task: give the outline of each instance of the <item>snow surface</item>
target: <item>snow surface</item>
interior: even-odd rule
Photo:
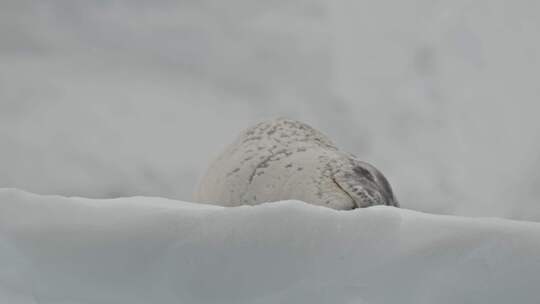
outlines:
[[[231,208],[203,205],[158,198],[136,197],[106,200],[37,195],[13,189],[0,189],[0,303],[20,304],[195,303],[456,303],[538,303],[540,296],[540,224],[489,218],[470,218],[434,215],[383,206],[351,211],[338,211],[294,201]]]

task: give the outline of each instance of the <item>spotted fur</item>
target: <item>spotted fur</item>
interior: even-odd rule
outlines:
[[[195,201],[230,206],[251,205],[282,200],[295,199],[336,209],[351,209],[376,205],[385,205],[398,206],[390,185],[384,176],[374,167],[350,154],[341,151],[324,135],[308,125],[298,121],[281,118],[260,123],[244,131],[211,165],[202,179],[195,195]]]

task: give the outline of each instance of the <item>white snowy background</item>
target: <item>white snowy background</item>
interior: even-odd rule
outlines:
[[[182,303],[538,303],[540,275],[540,123],[540,2],[529,0],[381,1],[309,0],[270,1],[216,0],[0,0],[0,188],[19,188],[39,195],[12,189],[0,189],[0,302],[13,304]],[[307,122],[333,139],[340,147],[375,165],[388,177],[403,208],[413,211],[382,207],[343,212],[292,202],[226,209],[189,203],[194,187],[211,159],[243,129],[261,120],[282,115]],[[163,198],[122,198],[130,196],[155,196]]]
[[[540,107],[540,2],[521,0],[392,1],[298,0],[293,1],[233,0],[228,1],[112,0],[0,0],[0,187],[16,187],[43,194],[77,195],[96,198],[147,195],[190,200],[194,186],[210,160],[244,128],[263,119],[282,116],[303,120],[329,135],[340,146],[379,167],[390,180],[404,208],[442,214],[500,217],[540,221],[540,122],[538,118]]]

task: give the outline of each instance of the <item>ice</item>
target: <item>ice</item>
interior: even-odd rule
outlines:
[[[37,195],[13,189],[1,189],[0,194],[0,303],[42,304],[55,303],[116,303],[410,303],[537,303],[540,296],[540,224],[492,218],[475,218],[435,215],[383,206],[347,211],[337,211],[296,201],[288,201],[231,208],[202,205],[158,198],[138,197],[115,199],[91,199]]]

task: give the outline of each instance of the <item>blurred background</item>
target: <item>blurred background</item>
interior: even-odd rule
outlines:
[[[252,1],[189,0],[0,0],[0,187],[15,187],[38,193],[101,198],[141,195],[160,196],[189,201],[197,181],[212,159],[245,128],[261,120],[281,116],[302,120],[329,135],[340,147],[377,166],[388,177],[403,207],[426,212],[471,216],[490,216],[540,221],[540,100],[540,2],[532,0],[380,1],[326,0]]]

